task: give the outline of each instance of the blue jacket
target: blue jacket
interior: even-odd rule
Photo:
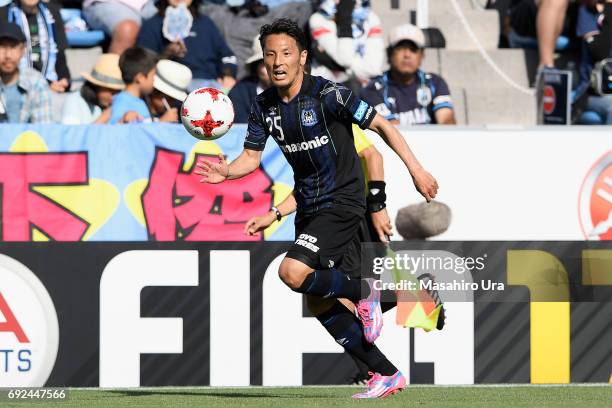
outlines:
[[[248,123],[249,116],[251,108],[257,94],[257,81],[251,77],[247,77],[236,84],[231,90],[228,95],[232,101],[235,113],[234,123]]]
[[[223,75],[236,76],[237,66],[236,58],[212,20],[206,16],[200,15],[194,19],[190,34],[184,41],[187,51],[185,57],[175,60],[189,67],[192,71],[194,79],[216,79]],[[170,42],[162,35],[163,17],[157,14],[142,24],[137,41],[138,45],[148,48],[158,53],[162,52]]]

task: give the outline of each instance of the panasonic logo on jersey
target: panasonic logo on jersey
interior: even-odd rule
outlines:
[[[321,146],[326,145],[329,141],[328,135],[324,135],[322,136],[318,136],[313,140],[306,142],[297,143],[282,145],[280,147],[282,151],[287,153],[310,150],[321,147]]]

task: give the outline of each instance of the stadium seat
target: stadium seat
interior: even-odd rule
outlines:
[[[66,57],[69,69],[72,76],[72,90],[78,90],[82,84],[83,80],[81,76],[81,72],[90,72],[94,65],[98,56],[102,53],[102,48],[99,46],[88,48],[70,48],[66,50]]]
[[[104,41],[105,35],[103,31],[99,30],[89,30],[84,19],[83,18],[81,10],[64,8],[60,12],[66,28],[66,32],[68,43],[70,47],[92,47],[98,45]]]
[[[430,10],[429,22],[431,27],[436,27],[440,29],[446,40],[446,48],[454,50],[477,50],[477,46],[468,35],[464,26],[452,7],[449,6],[445,7],[440,7],[434,10]],[[468,23],[484,49],[489,50],[494,50],[498,48],[498,41],[500,29],[496,11],[479,9],[471,10],[462,9]]]
[[[458,86],[469,88],[476,85],[486,84],[487,87],[508,87],[486,62],[478,52],[468,51],[459,51],[444,49],[439,52],[440,58],[441,73],[448,82]],[[521,86],[529,87],[529,79],[523,50],[517,49],[497,49],[486,52],[490,57],[503,71],[507,75]],[[428,51],[427,58],[432,54]]]
[[[576,122],[577,124],[586,125],[602,125],[605,123],[604,122],[601,116],[597,113],[593,111],[585,111],[581,113]]]
[[[454,10],[447,0],[429,0],[429,27],[434,27],[440,29],[446,41],[446,48],[458,50],[476,50],[476,47],[466,34],[463,26]],[[475,7],[470,0],[457,0],[471,27],[485,49],[497,49],[500,28],[495,10],[485,10]],[[386,33],[390,32],[393,28],[401,24],[411,22],[411,13],[417,10],[417,0],[378,0],[371,3],[372,7],[384,23],[384,29]]]
[[[511,31],[508,37],[509,43],[512,48],[526,48],[537,49],[538,45],[537,38],[533,37],[522,36],[513,31]],[[570,39],[565,36],[559,36],[556,41],[555,50],[558,51],[564,51],[568,49],[570,45]]]

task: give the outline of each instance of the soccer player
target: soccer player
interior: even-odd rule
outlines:
[[[297,210],[295,226],[297,238],[279,267],[279,276],[292,290],[306,295],[309,309],[339,344],[369,367],[373,374],[364,393],[356,394],[353,398],[380,398],[405,388],[405,378],[374,344],[382,328],[380,293],[373,285],[374,279],[354,279],[349,276],[352,265],[343,265],[343,255],[351,251],[359,251],[358,231],[365,212],[364,180],[353,142],[351,127],[353,123],[377,132],[404,162],[418,191],[429,201],[436,196],[438,186],[436,181],[420,164],[397,129],[346,88],[322,78],[305,74],[304,67],[307,57],[304,34],[294,21],[280,19],[260,28],[260,39],[264,53],[264,61],[272,86],[258,96],[252,108],[243,152],[229,165],[221,154],[217,164],[203,159],[197,163],[202,182],[217,183],[245,176],[258,168],[267,138],[273,136],[294,171],[294,197]],[[359,319],[337,300],[346,298],[356,305]],[[282,216],[287,208],[279,208],[277,216]]]
[[[352,126],[355,149],[361,161],[362,167],[367,185],[366,192],[366,204],[369,215],[365,217],[359,232],[361,242],[386,242],[392,234],[391,222],[386,209],[386,198],[385,189],[383,159],[380,153],[367,137],[364,131],[354,124]],[[279,221],[277,214],[278,208],[284,208],[283,214],[288,215],[296,211],[296,203],[293,191],[277,207],[273,207],[266,214],[250,218],[245,225],[244,232],[248,235],[253,235],[268,228],[275,221]],[[347,353],[355,363],[357,371],[350,381],[353,385],[365,385],[370,376],[368,374],[369,368],[353,355]],[[355,305],[346,299],[338,300],[354,313]],[[383,313],[395,306],[389,302],[380,304]],[[387,251],[377,247],[376,256],[385,256]],[[346,254],[343,258],[343,263],[352,262],[346,259],[351,255]],[[351,253],[357,257],[357,264],[361,258],[360,253]],[[360,271],[355,270],[356,278],[360,277]],[[346,273],[346,265],[342,268]]]
[[[387,243],[389,236],[393,235],[390,220],[386,208],[386,200],[383,159],[380,153],[368,138],[363,130],[353,123],[352,128],[356,152],[361,160],[362,167],[367,184],[366,193],[366,200],[367,214],[361,227],[358,238],[363,242]],[[272,207],[266,214],[252,217],[246,222],[244,230],[245,234],[252,235],[269,227],[275,221],[280,221],[278,208],[283,208],[283,214],[288,215],[296,210],[295,198],[292,191],[277,207]],[[428,290],[427,292],[436,307],[440,305],[440,310],[427,316],[414,316],[406,323],[406,327],[422,328],[428,331],[434,326],[441,331],[444,325],[445,313],[442,302],[436,290]],[[365,384],[368,377],[368,368],[360,360],[349,354],[358,368],[357,374],[351,379],[351,383],[358,385]],[[371,257],[392,256],[393,252],[388,248],[376,246],[373,253],[368,253],[366,262],[371,262]],[[357,264],[364,261],[361,257],[361,253],[352,252],[343,256],[343,263],[352,261],[346,259],[352,256],[357,256]],[[397,301],[381,303],[383,313],[395,307]],[[346,299],[340,299],[341,303],[354,312],[356,306]],[[358,279],[361,272],[355,270]],[[430,274],[427,279],[435,279]],[[346,273],[346,266],[342,268]]]

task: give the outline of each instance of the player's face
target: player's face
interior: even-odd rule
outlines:
[[[420,67],[423,56],[423,50],[415,46],[400,46],[393,49],[390,59],[390,64],[392,69],[400,74],[404,75],[415,74]]]
[[[295,39],[285,34],[272,34],[265,37],[264,52],[264,63],[271,84],[279,88],[289,88],[303,70],[304,65],[306,61],[307,53],[305,50],[300,52],[298,45]]]
[[[6,39],[2,39],[0,42],[0,72],[5,75],[9,75],[13,74],[17,70],[20,61],[24,53],[25,47],[23,43],[19,43],[15,41]]]

